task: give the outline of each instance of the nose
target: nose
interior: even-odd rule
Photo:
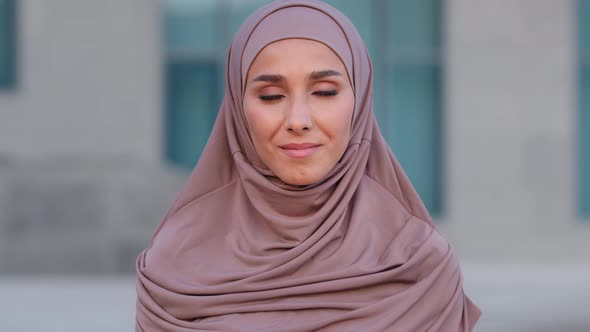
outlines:
[[[285,121],[285,126],[286,130],[292,133],[297,134],[301,134],[312,129],[312,120],[310,112],[310,108],[308,104],[305,100],[305,98],[298,98],[295,100],[293,100],[288,109]]]

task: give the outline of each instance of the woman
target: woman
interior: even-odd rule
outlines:
[[[458,262],[446,241],[439,235],[418,196],[379,132],[372,108],[372,67],[366,48],[351,22],[336,10],[318,1],[287,0],[274,2],[261,8],[245,21],[231,43],[228,56],[226,94],[208,143],[195,170],[156,231],[149,246],[137,259],[137,331],[471,331],[481,313],[464,294]]]

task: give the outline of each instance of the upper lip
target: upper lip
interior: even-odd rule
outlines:
[[[282,145],[279,147],[283,149],[294,150],[300,150],[312,148],[319,146],[319,144],[311,143],[299,143],[301,144],[294,143],[290,143],[288,144]]]

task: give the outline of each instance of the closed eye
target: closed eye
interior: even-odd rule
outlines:
[[[339,93],[335,90],[330,90],[326,91],[319,91],[313,92],[313,94],[319,96],[323,97],[334,96],[338,94]]]
[[[258,98],[264,101],[271,101],[278,100],[284,97],[283,95],[262,95]]]

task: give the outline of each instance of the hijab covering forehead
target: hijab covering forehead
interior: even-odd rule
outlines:
[[[458,261],[447,242],[439,235],[415,190],[379,131],[373,112],[371,62],[360,36],[350,21],[334,8],[315,0],[279,0],[260,8],[246,20],[234,37],[228,51],[226,92],[211,135],[198,164],[159,225],[149,245],[137,258],[137,304],[136,331],[290,331],[471,331],[481,312],[464,294]],[[242,106],[247,71],[258,53],[269,43],[288,38],[303,38],[318,41],[330,47],[344,63],[355,93],[355,108],[350,142],[341,159],[327,176],[317,183],[302,187],[281,183],[260,160],[251,141]]]
[[[295,6],[276,11],[266,17],[257,25],[244,49],[241,65],[242,84],[245,88],[245,82],[249,68],[257,54],[266,46],[271,43],[277,41],[290,38],[303,38],[322,42],[332,49],[335,53],[339,55],[348,72],[351,72],[352,66],[352,55],[345,35],[340,27],[334,20],[325,13],[314,8],[299,6]],[[305,18],[305,24],[301,24],[303,20],[300,18]],[[353,78],[349,76],[350,82],[353,82]]]

